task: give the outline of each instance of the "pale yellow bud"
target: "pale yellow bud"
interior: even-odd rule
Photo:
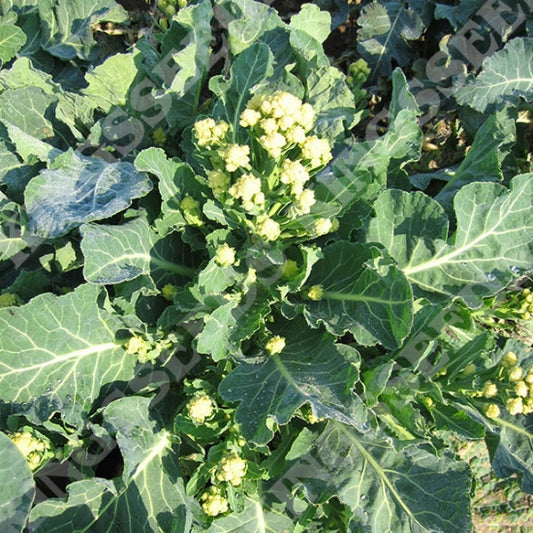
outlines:
[[[497,386],[493,383],[489,381],[484,386],[482,393],[484,397],[488,398],[496,396],[498,392]]]
[[[507,351],[502,358],[501,363],[503,367],[508,368],[513,367],[518,364],[518,359],[515,353],[511,351]]]
[[[487,417],[493,419],[498,418],[500,414],[500,410],[498,406],[498,405],[492,403],[487,406],[485,413]]]
[[[529,393],[529,388],[527,384],[523,381],[519,381],[515,384],[514,388],[514,392],[515,392],[517,396],[523,397],[527,397]]]
[[[514,382],[519,381],[522,379],[523,375],[523,370],[520,366],[516,366],[514,367],[509,369],[508,377],[509,381]]]
[[[265,346],[265,348],[270,355],[281,353],[285,347],[286,343],[284,338],[278,335],[275,335],[269,339]]]
[[[523,411],[523,403],[522,398],[518,397],[516,398],[510,398],[506,403],[506,407],[510,414],[513,415],[517,415],[522,413]]]
[[[216,253],[215,257],[215,261],[219,266],[223,267],[227,267],[235,263],[235,256],[236,252],[234,248],[230,247],[226,242],[218,247]]]

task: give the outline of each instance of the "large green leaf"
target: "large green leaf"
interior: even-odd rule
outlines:
[[[161,54],[165,63],[170,55],[175,64],[169,68],[169,73],[161,64],[154,70],[164,78],[166,90],[161,98],[171,93],[173,100],[165,116],[168,123],[173,127],[183,127],[193,122],[196,116],[204,80],[209,66],[211,50],[211,20],[213,16],[213,11],[210,0],[202,0],[195,5],[191,5],[181,10],[173,19],[171,26],[163,38]]]
[[[323,258],[315,264],[308,280],[308,285],[321,285],[325,295],[319,300],[305,302],[305,317],[312,327],[317,327],[322,322],[331,333],[340,336],[347,331],[351,332],[359,344],[372,344],[377,342],[390,349],[398,348],[410,330],[412,322],[412,296],[410,284],[391,259],[384,256],[378,248],[340,241],[323,249]]]
[[[463,105],[468,105],[479,111],[483,112],[490,106],[500,104],[517,103],[522,97],[529,103],[533,98],[533,72],[531,58],[533,54],[533,38],[516,38],[508,42],[503,49],[487,57],[483,62],[483,70],[478,76],[468,81],[466,85],[458,89],[455,93],[457,101]]]
[[[14,125],[10,124],[6,122],[6,126],[11,140],[16,149],[17,153],[25,163],[33,163],[36,159],[45,163],[51,163],[56,157],[62,153],[59,149],[55,148],[50,144],[31,135]]]
[[[353,228],[353,214],[348,211],[353,204],[372,204],[378,193],[385,188],[388,180],[406,175],[403,167],[409,162],[418,159],[423,141],[422,133],[417,124],[418,107],[413,96],[409,91],[405,76],[401,70],[397,69],[392,74],[393,91],[388,116],[390,124],[388,131],[382,136],[372,140],[356,142],[332,161],[331,170],[328,166],[318,177],[317,195],[330,201],[341,202]]]
[[[332,145],[338,140],[345,137],[345,132],[353,126],[355,110],[353,94],[346,83],[345,75],[334,67],[317,65],[315,61],[310,61],[302,73],[305,80],[306,92],[306,99],[314,108],[317,114],[314,129],[317,134],[329,140]]]
[[[504,478],[514,474],[519,474],[521,481],[521,489],[530,494],[533,494],[533,416],[518,415],[514,416],[504,413],[499,418],[497,422],[502,428],[498,433],[488,434],[486,438],[494,471],[497,476]]]
[[[8,89],[0,94],[0,119],[5,122],[16,126],[26,133],[38,139],[43,139],[53,137],[54,133],[54,127],[52,123],[53,111],[53,106],[57,101],[57,96],[46,93],[39,87],[27,86],[14,89]]]
[[[43,39],[41,45],[47,52],[63,60],[69,60],[77,58],[89,61],[95,60],[98,53],[98,47],[92,35],[92,26],[100,22],[126,23],[129,19],[127,12],[113,0],[99,0],[89,1],[83,0],[40,0],[38,4],[43,32]]]
[[[421,533],[425,532],[452,533],[471,531],[471,524],[469,503],[470,481],[468,464],[455,461],[448,456],[437,457],[419,446],[412,445],[396,451],[393,440],[375,440],[371,435],[359,433],[352,428],[330,421],[322,433],[314,433],[304,430],[295,441],[292,449],[300,453],[290,453],[282,477],[290,480],[293,486],[300,485],[305,496],[316,504],[336,496],[353,510],[352,530],[373,533],[391,532],[398,533]],[[299,446],[300,439],[305,439],[306,446]]]
[[[246,498],[244,504],[244,509],[238,513],[232,513],[225,517],[216,520],[206,531],[206,533],[276,533],[292,531],[295,525],[291,518],[276,511],[264,508],[261,502]]]
[[[121,477],[110,480],[99,478],[87,479],[69,484],[69,496],[66,501],[52,498],[36,506],[31,513],[32,530],[36,533],[66,533],[75,527],[77,531],[103,532],[109,530],[110,524],[116,531],[147,533],[157,531],[171,531],[173,525],[183,524],[181,531],[188,531],[192,521],[190,512],[199,508],[187,497],[178,466],[178,455],[171,442],[171,436],[166,430],[160,429],[148,410],[151,399],[136,396],[119,399],[108,405],[103,412],[105,426],[115,436],[124,461],[124,471]]]
[[[121,326],[118,318],[101,309],[98,302],[105,295],[101,288],[87,284],[81,286],[71,293],[58,297],[46,292],[34,298],[27,304],[17,308],[0,309],[0,400],[11,405],[12,412],[23,414],[37,422],[44,422],[56,411],[60,412],[63,420],[68,423],[79,424],[91,409],[103,386],[114,381],[131,379],[134,375],[135,357],[126,354],[122,347],[115,342],[115,333]]]
[[[393,59],[400,66],[407,65],[411,59],[412,51],[409,41],[417,39],[422,35],[431,19],[432,10],[431,4],[422,0],[412,0],[405,2],[398,0],[385,0],[379,1],[374,0],[363,8],[357,22],[359,27],[357,48],[369,65],[374,68],[376,73],[387,75],[391,73]]]
[[[31,231],[39,235],[52,238],[61,236],[85,222],[105,219],[127,208],[134,199],[145,195],[152,189],[152,184],[145,174],[137,172],[133,164],[127,162],[109,163],[101,159],[82,155],[77,152],[70,150],[55,159],[50,168],[41,172],[39,176],[32,179],[26,188],[25,199]]]
[[[35,68],[30,58],[26,57],[19,57],[13,63],[10,68],[0,71],[0,85],[4,89],[15,89],[29,86],[38,87],[48,94],[52,94],[58,90],[59,86],[53,82],[51,75],[46,73],[39,69]]]
[[[22,237],[21,233],[20,218],[20,208],[16,203],[12,202],[0,191],[0,261],[7,260],[29,245]]]
[[[9,196],[21,203],[23,202],[23,193],[27,184],[34,175],[36,171],[32,166],[24,164],[17,155],[14,148],[10,142],[0,139],[0,184],[5,186]]]
[[[483,124],[476,133],[472,145],[465,158],[453,176],[434,198],[448,211],[452,210],[453,197],[462,186],[475,181],[503,181],[502,162],[516,140],[515,119],[509,116],[506,109],[490,116]]]
[[[364,416],[359,406],[352,397],[351,390],[359,374],[355,366],[359,354],[350,346],[334,344],[329,336],[318,330],[309,330],[301,317],[271,328],[273,333],[285,337],[286,345],[280,354],[270,355],[255,361],[242,362],[220,383],[219,392],[226,401],[241,401],[235,416],[246,438],[260,444],[268,442],[274,436],[271,427],[273,420],[279,424],[286,424],[297,409],[308,402],[317,416],[338,419],[349,424],[359,424]]]
[[[285,61],[284,55],[279,55],[276,46],[279,39],[283,40],[282,46],[288,43],[288,35],[285,39],[281,37],[285,31],[278,31],[286,26],[275,9],[255,0],[216,0],[216,14],[223,18],[228,27],[228,40],[231,52],[236,55],[257,42],[266,42],[280,61]],[[271,43],[271,35],[273,38]]]
[[[26,42],[27,38],[22,29],[15,24],[17,17],[15,13],[11,12],[0,19],[0,61],[4,63],[8,63],[24,45]]]
[[[142,172],[149,172],[158,178],[157,185],[162,201],[161,206],[161,210],[164,215],[163,221],[165,226],[175,229],[180,229],[186,226],[186,222],[180,207],[180,203],[186,193],[190,191],[192,185],[195,180],[193,171],[189,165],[175,158],[170,160],[161,148],[151,147],[140,152],[135,159],[135,165],[137,169]]]
[[[234,140],[238,127],[240,114],[251,96],[251,90],[255,85],[269,77],[272,73],[273,55],[265,44],[257,43],[244,50],[235,60],[232,65],[230,79],[226,80],[221,75],[210,79],[209,87],[219,99],[214,107],[214,114],[232,124]]]
[[[116,54],[107,58],[105,62],[88,71],[85,78],[89,85],[82,92],[90,98],[93,107],[97,107],[106,113],[110,111],[113,106],[125,106],[127,102],[129,93],[139,74],[137,63],[140,63],[140,53],[136,49],[133,53]]]
[[[191,276],[191,270],[184,266],[172,262],[181,257],[179,246],[180,240],[171,235],[163,240],[152,230],[145,218],[140,217],[120,225],[103,225],[92,223],[85,224],[80,227],[82,237],[81,248],[85,257],[84,270],[84,277],[88,282],[102,284],[115,284],[133,279],[143,274],[150,274],[156,283],[163,285],[167,282],[175,281],[174,276],[179,275]]]
[[[531,270],[533,251],[533,212],[531,208],[533,193],[533,175],[525,174],[514,177],[510,190],[497,183],[473,183],[465,186],[456,194],[454,202],[457,224],[457,229],[452,238],[448,238],[448,222],[442,208],[433,200],[422,193],[408,193],[398,190],[388,190],[382,193],[375,204],[375,218],[371,220],[366,237],[368,242],[380,242],[396,260],[409,280],[423,290],[451,297],[460,297],[470,306],[480,305],[482,297],[492,295],[505,286],[520,269]]]
[[[3,482],[0,486],[0,523],[4,531],[11,533],[22,532],[25,528],[35,495],[35,485],[32,473],[25,458],[17,448],[5,434],[0,433],[0,448],[2,452],[0,459],[0,476]]]
[[[268,305],[264,294],[258,293],[255,287],[242,296],[242,301],[233,300],[221,305],[210,314],[204,318],[205,327],[196,337],[196,348],[199,353],[208,354],[216,361],[230,356],[237,357],[242,355],[241,346],[242,341],[251,337],[259,327],[263,324],[265,315],[268,311]]]

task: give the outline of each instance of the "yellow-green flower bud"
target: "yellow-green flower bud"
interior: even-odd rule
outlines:
[[[210,187],[215,195],[220,195],[226,192],[228,188],[230,183],[230,177],[221,170],[214,170],[207,173],[208,186]]]
[[[322,286],[319,284],[315,285],[314,285],[309,289],[307,294],[308,298],[314,301],[317,301],[322,299],[324,294]]]
[[[511,351],[507,351],[502,358],[501,363],[502,367],[509,368],[513,367],[518,364],[518,359],[515,353]]]
[[[487,417],[493,419],[498,418],[500,414],[500,410],[497,404],[492,403],[487,406],[485,413]]]
[[[243,127],[253,127],[258,123],[261,118],[261,114],[257,111],[255,109],[251,109],[247,108],[241,113],[240,120],[239,124]]]
[[[209,516],[215,517],[228,511],[228,507],[229,508],[227,499],[220,495],[219,491],[214,487],[212,487],[202,494],[201,499],[202,503],[202,507],[205,513]]]
[[[232,266],[235,262],[235,256],[236,252],[234,248],[230,247],[226,242],[218,247],[216,253],[215,257],[215,261],[219,266],[224,267]]]
[[[200,206],[199,202],[187,194],[182,200],[180,204],[180,208],[182,209],[184,216],[186,220],[189,224],[194,226],[198,226],[202,225],[201,213]]]
[[[135,336],[130,337],[126,343],[125,347],[128,354],[137,355],[146,354],[150,347],[149,343],[146,340],[139,336],[133,335]]]
[[[174,285],[168,283],[162,287],[161,292],[162,296],[166,299],[170,301],[173,301],[178,292],[178,288]]]
[[[267,352],[271,355],[277,354],[282,352],[285,347],[286,343],[285,338],[278,335],[275,335],[268,340],[265,346]]]
[[[523,375],[523,370],[520,366],[516,366],[514,367],[509,369],[508,377],[509,381],[514,382],[520,381],[522,379]]]
[[[527,397],[529,393],[529,388],[527,384],[523,381],[519,381],[515,384],[514,389],[514,391],[518,397]]]
[[[157,145],[162,146],[166,143],[167,137],[162,127],[158,127],[153,131],[152,136],[152,137],[154,141]]]
[[[17,432],[8,436],[22,454],[26,460],[31,470],[36,470],[45,460],[53,455],[50,446],[49,442],[39,438],[30,431],[25,430]]]
[[[522,413],[523,411],[523,402],[521,397],[516,397],[518,398],[512,398],[508,399],[506,403],[506,407],[510,414],[513,415],[517,415]]]
[[[466,365],[464,369],[463,368],[463,373],[468,376],[474,375],[476,372],[477,368],[475,364],[469,363],[471,364]]]
[[[261,136],[259,141],[263,147],[272,157],[277,158],[280,156],[283,149],[287,143],[287,139],[280,132],[275,132],[270,134]]]
[[[327,164],[332,158],[329,142],[325,139],[321,139],[315,136],[308,136],[301,145],[302,160],[308,160],[311,167],[314,168]]]
[[[271,218],[267,218],[257,225],[257,231],[258,235],[268,241],[273,241],[277,240],[281,233],[281,230],[279,224]]]
[[[493,383],[489,381],[489,382],[485,383],[484,387],[482,391],[482,395],[487,398],[489,398],[497,396],[498,392],[497,386]]]
[[[21,301],[17,295],[12,293],[4,293],[0,295],[0,308],[13,306],[17,306],[21,304]]]
[[[248,166],[250,162],[249,153],[250,155],[250,147],[246,145],[233,144],[228,147],[224,153],[223,158],[224,158],[226,170],[229,172],[233,172],[239,168],[244,168]]]
[[[314,232],[315,236],[322,236],[327,234],[333,231],[333,224],[331,219],[325,218],[320,218],[315,220],[314,225]]]
[[[282,274],[283,278],[287,279],[291,279],[292,278],[299,272],[298,265],[295,260],[287,259],[283,264],[281,268],[282,268]]]
[[[234,486],[238,486],[241,482],[245,475],[247,467],[246,461],[241,458],[236,452],[233,451],[223,456],[217,468],[216,477],[219,481],[229,482]]]
[[[214,401],[206,394],[199,394],[190,399],[186,406],[188,414],[193,421],[197,424],[201,424],[210,419],[214,415],[215,407],[216,407]]]
[[[523,401],[523,414],[527,415],[533,413],[533,397],[529,397]]]

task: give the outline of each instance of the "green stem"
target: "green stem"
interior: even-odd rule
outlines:
[[[189,267],[183,265],[179,265],[159,258],[152,257],[151,260],[152,263],[165,270],[191,279],[194,278],[195,270]]]

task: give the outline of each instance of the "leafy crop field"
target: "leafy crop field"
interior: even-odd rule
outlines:
[[[141,532],[453,533],[532,531],[533,457],[533,3],[529,0],[315,0],[311,2],[236,0],[92,0],[1,0],[0,7],[0,531],[4,533]]]

